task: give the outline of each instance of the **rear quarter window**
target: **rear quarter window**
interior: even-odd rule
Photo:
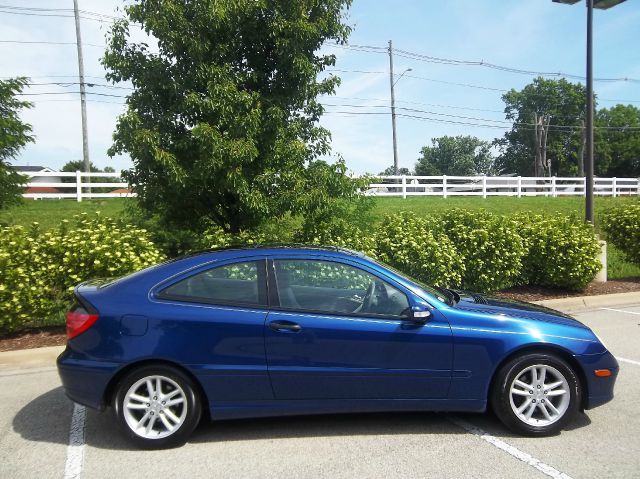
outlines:
[[[185,278],[162,290],[159,294],[160,298],[191,302],[199,302],[228,305],[266,305],[266,297],[265,268],[264,261],[250,261],[229,264],[212,268]]]

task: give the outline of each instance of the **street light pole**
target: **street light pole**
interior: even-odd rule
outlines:
[[[393,145],[394,169],[394,175],[398,174],[399,163],[398,162],[397,141],[396,124],[395,101],[394,87],[395,83],[394,81],[393,64],[393,53],[392,42],[393,41],[389,40],[389,46],[388,53],[389,51],[390,73],[390,84],[391,106],[392,125]]]
[[[587,155],[586,174],[586,187],[585,192],[586,196],[585,215],[586,222],[594,223],[593,195],[594,191],[594,137],[593,118],[594,114],[593,95],[593,0],[586,0],[587,6],[587,48],[586,69],[586,130],[586,151]]]
[[[586,156],[585,175],[586,173],[585,196],[586,200],[585,205],[585,218],[586,222],[594,223],[594,208],[593,204],[594,186],[594,130],[593,119],[594,115],[593,88],[593,8],[605,10],[624,2],[625,0],[586,0],[587,14],[586,78]],[[576,4],[581,0],[552,0],[552,2],[566,4]]]

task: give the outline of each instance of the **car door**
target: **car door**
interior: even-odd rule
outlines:
[[[268,272],[271,307],[265,324],[265,342],[269,375],[276,399],[427,399],[446,398],[450,384],[452,363],[452,339],[450,327],[445,317],[434,310],[428,322],[420,324],[407,318],[408,309],[415,305],[415,298],[399,284],[362,265],[344,260],[329,260],[322,258],[276,258],[268,261]]]
[[[157,335],[155,345],[155,350],[180,362],[196,375],[210,402],[274,399],[268,374],[264,349],[264,326],[267,315],[266,259],[262,257],[248,257],[233,260],[218,262],[185,273],[160,286],[154,297],[161,305],[156,314],[162,321],[163,328],[152,328],[148,335]]]

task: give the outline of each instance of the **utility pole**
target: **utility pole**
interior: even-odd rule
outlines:
[[[83,144],[83,159],[85,172],[90,172],[90,164],[87,127],[86,100],[86,96],[82,47],[82,46],[79,11],[78,4],[78,0],[74,0],[74,10],[77,45],[78,64],[80,89],[81,109],[82,130]],[[91,193],[91,189],[89,185],[88,192]]]
[[[586,151],[587,155],[586,160],[586,211],[585,218],[587,222],[594,223],[593,197],[594,189],[594,155],[593,104],[593,67],[592,63],[593,55],[593,0],[587,0],[587,41],[586,80],[587,94],[586,103]]]
[[[394,171],[394,175],[398,175],[398,156],[397,147],[396,124],[395,101],[394,87],[393,58],[393,53],[392,42],[393,41],[389,40],[389,46],[388,53],[389,51],[390,73],[390,83],[391,105],[392,126],[393,140]]]

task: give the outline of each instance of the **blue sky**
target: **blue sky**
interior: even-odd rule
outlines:
[[[349,44],[378,47],[369,52],[327,46],[325,50],[337,53],[337,68],[343,81],[334,98],[326,98],[327,113],[321,123],[332,131],[334,152],[342,155],[351,169],[357,173],[379,171],[392,164],[391,119],[388,113],[389,98],[388,56],[383,49],[391,38],[394,48],[434,57],[485,62],[528,70],[584,75],[586,10],[584,2],[573,6],[560,5],[547,0],[400,0],[393,2],[378,0],[354,0],[346,21],[354,27]],[[532,75],[508,73],[480,66],[462,66],[420,61],[396,56],[394,66],[396,73],[412,68],[396,85],[397,106],[431,113],[402,110],[398,112],[437,119],[498,126],[494,128],[398,117],[399,165],[413,168],[421,147],[437,136],[467,134],[490,140],[504,133],[502,90],[519,89],[532,80]],[[24,114],[24,119],[33,125],[37,141],[25,149],[15,164],[41,164],[55,168],[82,157],[79,96],[67,92],[77,90],[74,86],[40,85],[29,88],[28,93],[63,93],[32,96],[36,107]],[[613,9],[595,12],[595,77],[640,79],[640,0],[629,0]],[[13,44],[0,42],[1,76],[27,75],[34,83],[77,82],[77,59],[74,45]],[[121,97],[91,95],[88,107],[90,152],[92,161],[102,167],[110,165],[118,169],[130,167],[130,161],[125,157],[111,159],[106,154],[117,117],[123,109]],[[0,40],[75,42],[73,18],[8,14],[0,10]],[[83,19],[82,29],[87,80],[103,83],[104,71],[99,63],[108,23]],[[595,82],[600,106],[611,106],[619,102],[640,106],[640,81]],[[120,0],[79,0],[81,10],[116,16]],[[4,5],[25,6],[36,8],[73,8],[73,0],[33,0],[27,3],[16,0],[5,0]],[[107,95],[124,95],[128,90],[93,87],[90,91]],[[375,115],[357,115],[338,113],[343,111],[384,113]],[[455,85],[451,83],[474,85],[483,88]]]

